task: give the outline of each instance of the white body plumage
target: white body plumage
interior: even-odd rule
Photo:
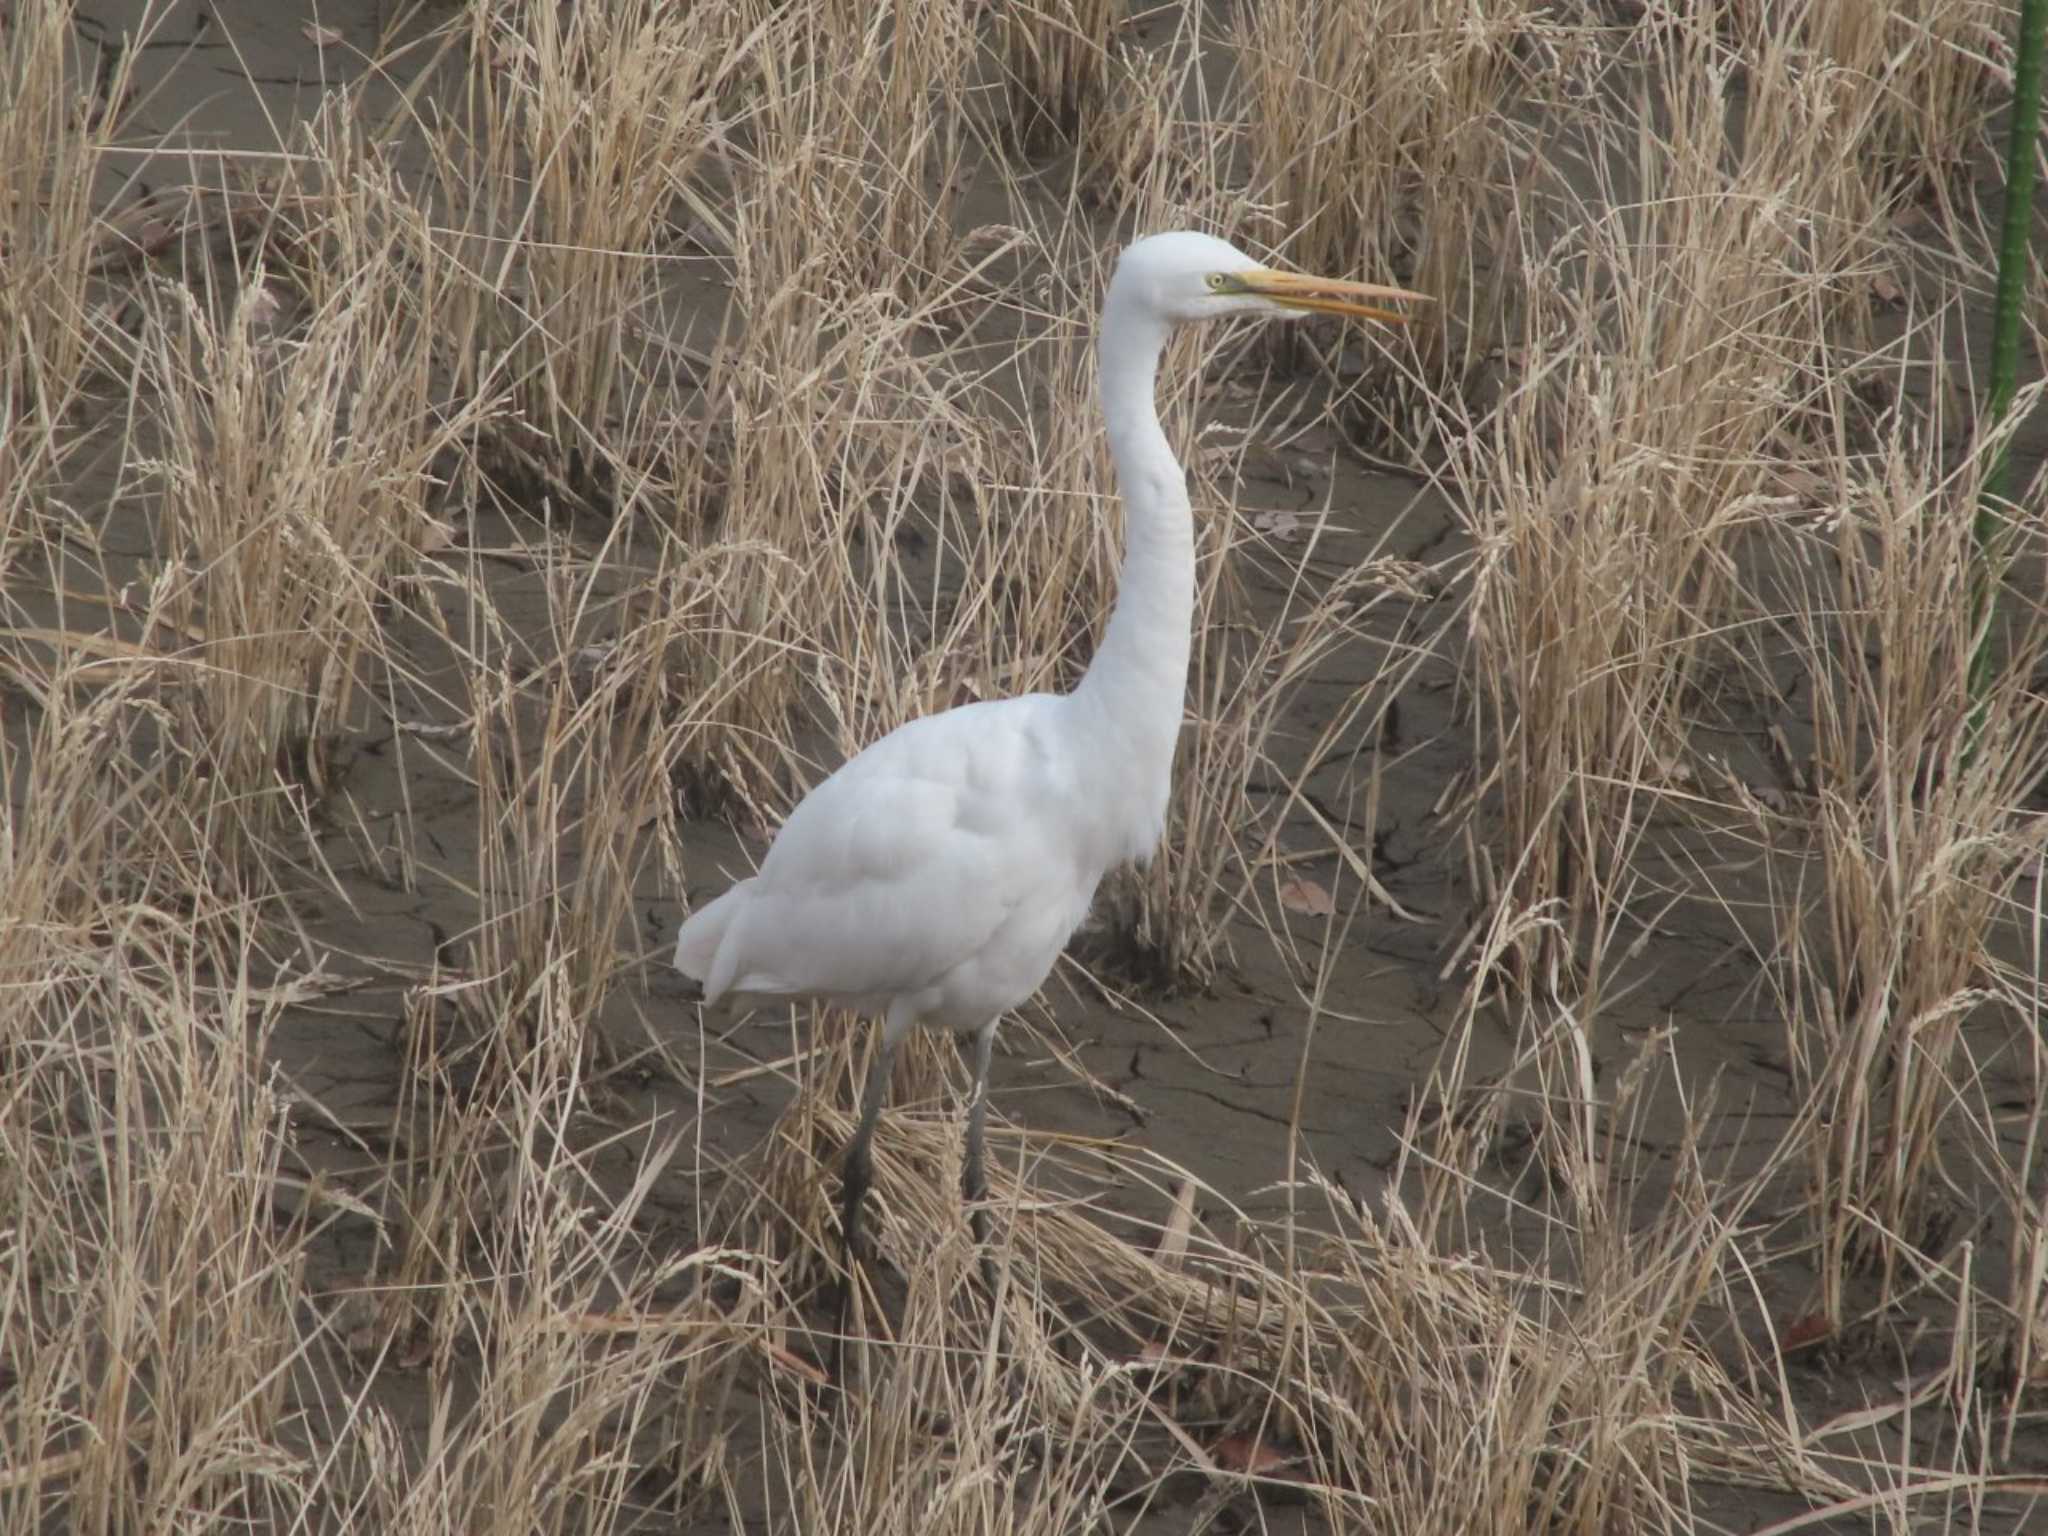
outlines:
[[[972,704],[909,722],[867,748],[807,795],[785,824],[759,871],[695,914],[679,936],[676,966],[701,980],[706,1000],[815,998],[865,1013],[904,1008],[921,1020],[958,1029],[976,1028],[1030,998],[1083,917],[1103,872],[1132,848],[1131,828],[1117,825],[1118,795],[1072,759],[1074,697],[1036,695]]]

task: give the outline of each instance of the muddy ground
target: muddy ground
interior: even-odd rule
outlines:
[[[1345,1189],[1376,1203],[1384,1195],[1411,1108],[1452,1032],[1468,977],[1452,956],[1473,913],[1454,834],[1434,811],[1444,786],[1472,758],[1447,604],[1420,604],[1388,623],[1378,643],[1432,639],[1440,649],[1399,698],[1398,733],[1379,742],[1381,798],[1371,827],[1353,822],[1354,843],[1413,921],[1374,905],[1346,923],[1356,888],[1308,817],[1290,819],[1281,847],[1325,853],[1292,871],[1338,894],[1336,917],[1264,903],[1292,947],[1284,953],[1250,917],[1235,925],[1230,959],[1207,995],[1117,997],[1065,966],[1045,992],[1046,1028],[1006,1028],[993,1082],[997,1112],[1017,1126],[1141,1142],[1184,1166],[1255,1214],[1278,1211],[1298,1084],[1300,1153]],[[320,850],[344,894],[308,892],[299,916],[344,988],[291,1014],[276,1037],[277,1064],[307,1101],[297,1146],[308,1168],[367,1178],[404,1093],[401,1037],[407,994],[477,921],[464,881],[477,859],[477,808],[469,777],[433,728],[458,725],[453,691],[417,690],[347,743],[319,818]],[[620,1055],[641,1058],[607,1085],[592,1131],[630,1127],[635,1146],[684,1129],[683,1150],[654,1201],[682,1245],[693,1240],[710,1189],[767,1136],[792,1095],[789,1072],[756,1070],[806,1046],[811,1017],[701,1018],[663,961],[684,903],[650,860],[636,907],[646,963],[611,996],[603,1028]],[[1667,1030],[1683,1081],[1714,1086],[1728,1129],[1709,1150],[1735,1172],[1763,1157],[1795,1111],[1782,1025],[1754,958],[1765,933],[1742,934],[1728,905],[1682,901],[1644,930],[1598,1024],[1593,1047],[1605,1070],[1618,1070],[1655,1031]],[[318,106],[325,83],[353,80],[386,21],[386,5],[295,0],[184,0],[156,9],[131,139],[264,152]],[[1331,513],[1317,567],[1332,572],[1372,552],[1441,561],[1462,539],[1450,502],[1425,479],[1365,469],[1324,431],[1265,457],[1241,496],[1241,512]],[[1919,1364],[1904,1320],[1862,1359],[1825,1356],[1795,1363],[1791,1379],[1808,1422],[1897,1393],[1900,1370]],[[681,854],[691,902],[710,896],[766,846],[717,823],[693,823]],[[1376,665],[1363,644],[1331,660],[1298,701],[1287,734],[1306,741]],[[379,1255],[367,1225],[339,1225],[317,1250],[314,1289],[337,1296],[376,1277]],[[502,611],[540,621],[545,609],[533,570],[513,557],[478,562]],[[1793,1258],[1761,1273],[1762,1303],[1783,1323],[1811,1309],[1811,1275]],[[1777,1499],[1705,1489],[1714,1517],[1739,1530],[1788,1513]],[[141,164],[129,195],[206,177],[203,162],[166,151]],[[2021,1108],[2031,1090],[2014,1063],[1987,1041],[1989,1102]],[[1749,879],[1714,842],[1672,830],[1729,893]],[[134,25],[139,6],[97,2],[81,7],[86,34],[112,38]],[[507,551],[535,529],[486,511],[468,535],[479,548]],[[1310,786],[1331,815],[1360,817],[1339,764]],[[1754,767],[1761,721],[1733,719],[1718,751]],[[1505,1027],[1481,1035],[1476,1077],[1504,1068],[1513,1044]],[[1498,1258],[1534,1235],[1506,1216],[1482,1237]],[[2014,1467],[2048,1468],[2048,1428],[2023,1433]],[[124,539],[117,506],[107,532],[140,573],[149,556],[146,533]],[[424,679],[437,676],[431,636],[400,636]],[[1285,550],[1250,578],[1277,605]],[[1998,1234],[1976,1231],[1986,1275],[2003,1270]],[[1649,1163],[1669,1153],[1651,1120],[1638,1147]],[[1319,1020],[1304,999],[1319,967],[1329,977]],[[409,838],[418,876],[397,876],[397,839]],[[1514,1147],[1502,1147],[1502,1190],[1520,1178]],[[1986,1529],[2021,1529],[2025,1516],[1988,1511]],[[402,1418],[409,1412],[401,1384],[385,1388]],[[671,1052],[677,1076],[641,1052]],[[719,302],[707,262],[703,303]],[[594,542],[601,529],[571,527],[570,536]],[[1974,1231],[1962,1211],[1952,1241]]]

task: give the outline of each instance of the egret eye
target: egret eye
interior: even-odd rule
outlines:
[[[1225,291],[1228,285],[1226,276],[1219,272],[1213,272],[1207,275],[1206,282],[1207,286],[1211,291],[1220,293]]]

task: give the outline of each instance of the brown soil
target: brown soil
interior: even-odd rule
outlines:
[[[1337,894],[1336,916],[1290,911],[1265,888],[1266,906],[1286,926],[1287,954],[1251,919],[1238,923],[1229,961],[1207,995],[1113,997],[1065,966],[1044,993],[1056,1029],[1006,1027],[995,1073],[995,1108],[1013,1126],[1148,1144],[1257,1214],[1278,1212],[1297,1112],[1300,1157],[1368,1204],[1384,1199],[1411,1108],[1440,1058],[1469,976],[1451,957],[1473,911],[1461,861],[1435,806],[1446,783],[1472,760],[1446,615],[1421,604],[1379,643],[1431,638],[1441,651],[1399,699],[1398,728],[1380,743],[1381,802],[1369,828],[1335,768],[1310,784],[1414,921],[1357,905],[1356,881],[1328,854],[1329,840],[1305,814],[1289,821],[1282,848],[1323,853],[1290,871]],[[464,888],[477,859],[477,802],[456,747],[436,743],[459,691],[414,690],[347,742],[315,825],[341,894],[307,895],[298,916],[342,986],[292,1013],[276,1038],[277,1065],[305,1100],[296,1148],[307,1166],[348,1182],[373,1176],[404,1093],[402,1040],[406,992],[452,955],[477,914]],[[592,1138],[629,1128],[633,1145],[686,1131],[654,1205],[686,1246],[721,1178],[769,1133],[793,1093],[788,1070],[750,1071],[806,1045],[811,1017],[700,1018],[664,961],[683,904],[650,862],[636,905],[645,961],[608,1002],[602,1030],[621,1058],[639,1058],[599,1088]],[[1776,1007],[1759,982],[1755,945],[1725,908],[1690,902],[1658,913],[1612,984],[1592,1045],[1601,1071],[1620,1071],[1653,1032],[1668,1029],[1680,1080],[1716,1094],[1726,1131],[1705,1151],[1736,1171],[1761,1159],[1796,1110]],[[323,85],[358,73],[387,7],[370,0],[210,0],[164,7],[151,42],[132,139],[266,152],[318,106]],[[1461,538],[1443,495],[1415,478],[1365,469],[1325,431],[1271,456],[1240,496],[1245,511],[1329,512],[1336,526],[1320,558],[1332,570],[1374,552],[1441,560]],[[1795,1361],[1790,1380],[1807,1421],[1897,1394],[1899,1378],[1936,1363],[1903,1316],[1842,1349]],[[544,612],[534,571],[511,553],[539,524],[483,513],[475,531],[488,592],[504,613],[538,624]],[[1543,1238],[1525,1202],[1542,1176],[1529,1141],[1507,1137],[1499,1149],[1500,1219],[1473,1239],[1498,1258]],[[760,856],[765,846],[710,820],[689,825],[680,862],[699,901]],[[339,1223],[317,1249],[312,1290],[336,1296],[376,1276],[381,1255],[367,1223]],[[1810,1278],[1797,1261],[1779,1261],[1738,1311],[1756,1339],[1765,1308],[1782,1327],[1811,1309]],[[1306,740],[1375,662],[1362,643],[1302,694],[1288,730]],[[1702,1521],[1751,1529],[1794,1511],[1770,1495],[1702,1485]],[[1975,1239],[1982,1274],[2004,1272],[2003,1237],[1958,1208],[1938,1251]],[[1982,1090],[1990,1103],[2021,1103],[2032,1091],[2019,1065],[1993,1053]],[[133,25],[142,6],[99,0],[83,7],[87,32],[110,39]],[[107,519],[109,545],[133,550],[136,575],[149,548],[141,513],[129,506]],[[147,190],[208,177],[168,149],[137,168]],[[426,1412],[401,1371],[382,1371],[375,1392],[403,1423]],[[423,679],[446,681],[432,636],[419,626],[400,640]],[[2048,1427],[2023,1431],[2010,1470],[2048,1470]],[[1513,1042],[1503,1026],[1470,1067],[1475,1081],[1507,1069]],[[2021,1531],[2031,1517],[2012,1508],[1984,1511],[1982,1530]],[[1660,1143],[1653,1117],[1638,1149],[1650,1166],[1674,1152],[1674,1140]],[[1755,752],[1754,721],[1727,727],[1731,756]],[[396,841],[409,836],[418,878],[397,879]],[[720,294],[708,276],[696,301],[713,325]],[[1271,611],[1280,578],[1263,570],[1251,577]],[[1327,977],[1319,1019],[1304,1000],[1320,969]],[[1717,889],[1741,890],[1741,870],[1716,867]],[[674,1075],[641,1053],[658,1046],[678,1064]],[[568,537],[594,542],[602,528],[569,523]],[[316,26],[340,35],[324,49],[311,41]],[[1870,1530],[1860,1517],[1821,1528]],[[1275,1529],[1299,1513],[1273,1510]]]

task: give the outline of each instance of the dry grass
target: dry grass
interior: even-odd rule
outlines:
[[[2041,487],[2004,510],[1989,693],[1970,704],[1972,506],[1991,445],[1953,412],[1985,272],[1973,168],[2006,17],[1988,4],[1672,7],[1569,23],[1542,6],[1018,4],[468,5],[382,64],[399,110],[339,89],[260,160],[194,152],[182,211],[142,230],[127,187],[126,54],[96,86],[63,4],[0,7],[0,1309],[0,1529],[416,1531],[1310,1529],[1434,1532],[2021,1529],[2039,1486],[2048,1230],[2043,1204]],[[996,1294],[986,1294],[960,1199],[959,1060],[943,1039],[913,1043],[875,1143],[874,1262],[856,1281],[845,1382],[826,1381],[839,1254],[831,1174],[869,1041],[839,1017],[693,1028],[647,959],[834,761],[932,707],[1073,682],[1113,593],[1120,519],[1093,401],[1090,314],[1122,237],[1186,223],[1315,269],[1394,278],[1444,295],[1442,327],[1273,347],[1224,331],[1175,342],[1161,404],[1195,491],[1199,633],[1166,848],[1118,883],[1022,1039],[1052,1077],[1133,1116],[1281,1103],[1285,1128],[1245,1116],[1244,1189],[1127,1138],[1052,1129],[1058,1094],[992,1129]],[[1313,1110],[1410,994],[1435,1037],[1385,1169],[1339,1155]],[[1267,1037],[1185,1093],[1101,1064],[1241,984]],[[1705,948],[1748,976],[1729,1005],[1660,1001]],[[1715,1080],[1759,1018],[1784,1091]],[[1362,420],[1414,483],[1369,479],[1344,446]],[[1437,536],[1381,511],[1410,499],[1441,509]],[[1345,1146],[1374,1104],[1336,1100]]]
[[[1755,0],[1732,8],[1732,30],[1744,51],[1790,53],[1801,71],[1822,79],[1831,76],[1869,121],[1855,138],[1871,174],[1899,190],[1929,195],[1949,218],[1960,212],[1955,198],[1967,176],[1972,152],[1983,145],[1987,109],[2001,98],[2012,38],[2008,10],[1991,0],[1926,0],[1880,8],[1843,0],[1804,5]]]
[[[1449,388],[1463,389],[1488,349],[1496,346],[1525,254],[1514,238],[1519,206],[1557,173],[1531,127],[1531,112],[1581,69],[1582,45],[1540,4],[1444,7],[1427,0],[1378,0],[1370,5],[1284,0],[1236,7],[1252,186],[1270,211],[1268,237],[1307,271],[1388,274],[1440,297],[1427,343]]]
[[[686,8],[647,2],[565,10],[508,0],[464,7],[418,75],[416,131],[431,154],[431,193],[440,242],[468,281],[433,338],[458,398],[509,388],[519,430],[499,445],[516,465],[564,475],[578,491],[603,484],[612,442],[647,371],[665,382],[678,362],[671,352],[641,344],[648,332],[659,334],[658,255],[672,247],[675,223],[692,217],[691,172],[721,144],[725,114],[761,37],[738,9],[722,10],[718,26]]]
[[[1042,3],[1002,7],[996,15],[995,32],[1006,95],[1006,120],[1011,135],[1027,150],[1076,141],[1087,131],[1088,118],[1103,105],[1112,73],[1114,38],[1124,7],[1120,0],[1046,0]]]
[[[1772,523],[1815,450],[1803,425],[1854,386],[1830,361],[1842,322],[1835,294],[1869,289],[1877,229],[1858,163],[1819,129],[1827,117],[1795,80],[1763,58],[1750,80],[1749,137],[1756,151],[1729,164],[1715,40],[1696,26],[1647,37],[1638,101],[1665,124],[1627,141],[1587,143],[1600,195],[1526,220],[1527,304],[1498,407],[1454,441],[1452,465],[1475,539],[1468,635],[1481,750],[1500,823],[1467,843],[1474,887],[1492,921],[1518,927],[1515,970],[1529,984],[1555,987],[1564,957],[1587,940],[1593,907],[1629,877],[1652,813],[1696,780],[1691,734],[1719,674],[1739,676],[1751,667],[1740,572],[1748,540]]]
[[[301,782],[322,793],[329,741],[361,723],[354,708],[366,657],[382,646],[379,610],[402,567],[447,536],[431,509],[445,460],[492,412],[488,396],[445,410],[436,395],[429,342],[457,286],[419,210],[397,199],[397,180],[340,125],[330,125],[302,179],[319,184],[295,201],[290,238],[315,266],[344,260],[348,281],[312,280],[302,309],[256,254],[241,271],[222,275],[213,265],[148,287],[135,384],[151,411],[132,420],[125,477],[153,505],[156,558],[143,623],[175,645],[182,683],[169,694],[175,730],[166,744],[205,785],[196,792],[260,828],[277,818],[275,789]]]
[[[533,553],[543,573],[546,621],[537,657],[501,611],[475,611],[463,648],[471,729],[469,767],[475,778],[479,818],[477,926],[469,944],[470,981],[457,995],[491,1047],[511,1049],[499,1065],[533,1081],[558,1081],[595,1056],[594,1022],[620,967],[638,875],[661,831],[673,828],[661,718],[666,703],[667,667],[680,620],[661,600],[676,581],[665,571],[639,589],[608,597],[604,589],[616,580],[612,548],[601,548],[576,568],[542,550]],[[469,590],[487,590],[472,567]]]
[[[0,1490],[8,1523],[29,1529],[54,1510],[98,1528],[181,1528],[234,1508],[273,1519],[289,1509],[303,1461],[279,1437],[293,1374],[308,1348],[299,1324],[305,1244],[327,1214],[301,1180],[286,1177],[287,1104],[265,1050],[282,1010],[318,992],[310,976],[277,974],[258,944],[264,914],[217,864],[189,852],[196,842],[176,803],[157,794],[136,737],[149,708],[134,680],[94,686],[83,663],[60,676],[27,743],[6,748],[8,782],[30,787],[34,816],[9,809],[0,851],[8,907],[0,941],[0,1058],[8,1064],[0,1153],[8,1171],[0,1221],[7,1277],[0,1289],[0,1334],[9,1368],[3,1412],[10,1451]]]
[[[8,272],[0,287],[0,576],[6,573],[23,545],[46,535],[57,518],[49,500],[61,484],[67,463],[80,451],[75,416],[95,362],[110,362],[102,334],[109,328],[92,281],[102,261],[128,234],[93,218],[102,151],[115,140],[131,80],[125,59],[86,91],[80,89],[66,4],[59,0],[28,0],[0,33],[0,195],[0,253]]]
[[[1933,442],[1900,429],[1826,491],[1827,516],[1785,528],[1788,631],[1805,705],[1787,714],[1812,754],[1788,765],[1802,815],[1802,851],[1818,864],[1809,901],[1788,903],[1779,929],[1793,1079],[1817,1112],[1802,1136],[1809,1210],[1816,1223],[1825,1316],[1844,1317],[1846,1278],[1865,1262],[1878,1269],[1881,1297],[1907,1282],[1919,1255],[1944,1253],[1971,1203],[1974,1175],[1945,1165],[1974,1163],[2004,1185],[2004,1156],[1988,1144],[1996,1118],[1978,1101],[1985,1053],[2026,1042],[2035,1022],[2035,983],[2000,954],[2008,918],[2024,918],[2048,826],[2021,810],[2048,771],[2048,749],[2036,679],[2048,653],[2038,609],[2022,607],[1999,619],[1991,684],[1978,712],[1965,685],[1975,644],[1970,595],[1978,575],[1969,512],[1978,500],[1981,451],[1946,469]],[[2022,572],[2039,573],[2042,551],[2031,519],[2006,523],[2001,538]],[[1790,828],[1767,822],[1765,833],[1784,840]]]

